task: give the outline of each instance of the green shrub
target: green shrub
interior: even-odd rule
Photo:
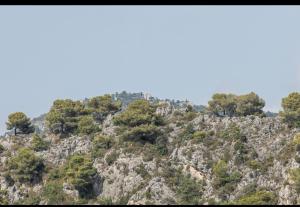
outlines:
[[[294,186],[298,194],[299,192],[300,194],[300,168],[296,168],[294,169],[290,169],[289,174],[291,178],[294,182],[293,186]]]
[[[33,150],[36,151],[40,151],[47,150],[49,147],[50,143],[42,139],[38,134],[34,134],[32,140],[31,145]]]
[[[98,131],[99,129],[99,128],[94,122],[94,121],[93,117],[89,116],[82,116],[79,121],[78,126],[78,132],[81,134],[86,134],[88,135]]]
[[[60,182],[56,181],[48,181],[44,186],[42,190],[42,195],[43,199],[47,202],[48,205],[55,205],[70,204],[72,203],[70,197],[64,193],[63,189],[63,185]]]
[[[276,193],[265,191],[258,191],[244,196],[235,201],[230,203],[230,204],[239,205],[276,205],[277,203],[277,196],[274,194]]]
[[[242,192],[243,194],[244,195],[248,195],[252,193],[256,192],[257,187],[257,183],[256,182],[252,182],[248,184],[243,188]]]
[[[193,133],[193,139],[196,139],[200,141],[206,137],[207,136],[206,132],[202,131],[197,131]]]
[[[182,120],[186,122],[187,121],[191,121],[197,117],[197,112],[193,111],[189,111],[191,112],[186,112],[182,118]]]
[[[230,174],[228,172],[227,165],[225,161],[221,160],[213,166],[213,173],[215,177],[213,181],[213,186],[218,189],[222,196],[229,194],[233,191],[234,191],[236,184],[240,181],[242,176],[241,175],[239,172],[234,172]]]
[[[15,178],[21,182],[27,182],[31,183],[35,181],[40,181],[45,166],[44,165],[42,159],[36,156],[33,151],[27,148],[22,148],[20,149],[19,149],[16,156],[10,158],[8,161],[7,165],[10,172]]]
[[[0,205],[8,205],[9,204],[8,195],[7,191],[5,190],[0,190]]]
[[[201,204],[201,199],[203,192],[203,182],[199,181],[196,180],[189,175],[187,175],[183,174],[182,169],[182,168],[175,169],[167,165],[163,170],[162,176],[166,179],[167,184],[170,188],[176,192],[176,197],[178,198],[179,204],[184,205],[190,205],[188,204],[194,205]]]
[[[157,150],[160,156],[161,154],[162,156],[168,154],[168,150],[167,146],[168,142],[168,138],[164,135],[160,135],[156,138],[155,143],[156,152]]]
[[[193,135],[195,131],[193,125],[191,123],[187,124],[187,125],[179,136],[181,140],[185,140],[192,139],[193,137]]]
[[[114,142],[112,138],[110,137],[99,135],[94,137],[92,142],[93,144],[92,150],[92,154],[93,158],[102,157],[103,157],[106,151],[111,148],[114,144]]]
[[[114,204],[111,198],[109,197],[110,198],[102,197],[97,199],[97,204],[102,205],[114,205]]]
[[[14,205],[39,205],[40,201],[41,201],[41,197],[39,193],[36,193],[32,191],[29,191],[28,195],[26,195],[26,197],[15,202],[14,201]]]
[[[65,176],[65,170],[64,166],[62,166],[58,168],[54,168],[50,170],[49,171],[48,176],[48,180],[51,181],[57,181],[62,180]]]
[[[93,187],[94,179],[97,174],[96,170],[93,166],[92,160],[87,156],[82,155],[78,154],[75,154],[68,159],[65,169],[66,175],[66,177],[69,183],[73,184],[75,188],[79,192],[79,196],[82,198],[91,198],[94,196],[93,191]]]
[[[250,161],[248,161],[247,164],[251,169],[261,171],[259,172],[266,173],[268,169],[268,168],[270,165],[270,163],[266,162],[265,163],[260,161],[252,160]]]
[[[135,170],[137,174],[142,175],[140,176],[144,179],[149,178],[150,174],[148,172],[145,168],[144,164],[141,163],[141,164],[136,167]]]
[[[4,153],[5,147],[4,149],[3,145],[0,144],[0,155],[3,151]]]
[[[9,186],[13,186],[15,182],[11,176],[9,172],[5,172],[7,173],[4,173],[3,177],[4,177],[6,182],[8,185]]]
[[[295,161],[298,163],[300,163],[300,156],[295,156]]]
[[[299,152],[300,150],[300,133],[299,133],[295,135],[293,140],[292,143],[295,147],[295,150]]]
[[[148,161],[152,161],[154,158],[159,156],[159,154],[155,146],[151,144],[148,144],[148,143],[144,145],[142,153],[143,155],[143,161],[148,162]]]
[[[230,140],[238,140],[245,141],[245,138],[242,133],[239,127],[234,123],[230,123],[228,127],[222,131],[220,133],[219,131],[219,136],[222,138]]]
[[[177,195],[179,199],[179,203],[185,205],[197,205],[201,204],[201,200],[203,192],[203,183],[200,182],[186,175],[182,175],[178,186],[176,191],[176,195]]]
[[[160,130],[157,126],[151,125],[142,125],[134,127],[133,127],[123,134],[123,139],[126,141],[138,141],[142,143],[150,142],[151,143],[155,143],[157,137],[161,135],[162,134]]]
[[[106,156],[105,160],[108,165],[112,165],[118,158],[119,156],[119,152],[118,154],[115,150],[113,151],[109,154]]]

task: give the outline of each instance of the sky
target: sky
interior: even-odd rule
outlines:
[[[207,104],[213,93],[219,92],[243,94],[253,91],[266,101],[265,110],[280,111],[281,99],[290,93],[300,89],[300,6],[294,6],[0,6],[0,13],[0,132],[5,132],[7,116],[13,112],[22,111],[32,118],[48,112],[54,100],[70,98],[76,100],[125,90],[129,92],[147,92],[156,97],[183,100],[187,99],[196,104]]]

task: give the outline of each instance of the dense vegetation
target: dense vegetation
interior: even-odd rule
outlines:
[[[254,122],[265,116],[263,109],[266,102],[256,94],[252,92],[244,95],[226,94],[220,93],[214,94],[208,104],[207,111],[197,112],[193,106],[188,104],[184,105],[182,110],[174,109],[167,115],[158,114],[159,107],[167,109],[169,105],[143,99],[135,99],[122,108],[122,103],[109,95],[99,96],[83,101],[75,101],[70,99],[60,100],[55,100],[45,118],[46,126],[46,131],[35,131],[31,121],[23,112],[17,112],[9,115],[7,123],[7,129],[13,132],[14,145],[9,146],[13,151],[7,150],[8,144],[0,145],[0,155],[9,157],[5,162],[5,166],[1,166],[0,170],[9,186],[30,186],[41,185],[41,189],[37,192],[28,191],[26,196],[14,203],[19,204],[38,204],[43,201],[49,204],[85,204],[96,202],[103,204],[127,204],[130,197],[143,188],[155,177],[163,178],[166,186],[174,192],[176,199],[165,201],[170,204],[228,204],[239,205],[250,204],[265,205],[279,203],[274,189],[257,187],[255,178],[253,184],[243,188],[238,186],[246,178],[241,169],[247,169],[253,177],[268,174],[268,169],[274,165],[274,157],[266,155],[259,159],[259,151],[252,146],[248,144],[249,133],[256,133],[251,129],[246,129],[231,121],[237,118],[249,118]],[[125,175],[133,172],[144,181],[138,186],[132,187],[132,192],[125,194],[116,201],[111,198],[99,197],[99,192],[95,191],[95,183],[112,182],[115,180],[103,180],[101,169],[110,168],[106,175],[121,172]],[[300,128],[300,94],[295,92],[282,99],[282,110],[279,115],[281,122],[286,123],[288,127],[280,129],[287,134],[291,128]],[[285,139],[281,141],[284,146],[278,160],[282,163],[288,163],[291,158],[300,164],[300,135],[296,134],[289,144]],[[56,156],[51,150],[65,141],[75,137],[77,140],[61,148],[65,161],[60,163],[48,163],[44,156],[49,154]],[[300,168],[289,169],[289,176],[292,182],[291,187],[300,194]],[[207,117],[213,117],[217,120],[226,119],[228,124],[219,126],[215,128],[209,128],[203,114]],[[136,157],[141,157],[142,162],[136,166],[129,168],[129,164],[119,164],[120,160],[125,159],[130,155],[132,160]],[[211,172],[211,182],[207,183],[205,179],[195,178],[194,171]],[[206,185],[210,185],[216,199],[207,200],[204,196],[204,189]],[[175,160],[179,166],[188,159],[188,166],[176,168],[170,159],[178,154],[186,160]],[[9,203],[8,193],[4,190],[0,190],[0,205]],[[148,203],[154,196],[149,186],[144,193]],[[194,157],[197,153],[205,164],[197,168],[199,160]],[[231,197],[239,187],[244,190],[233,199]],[[78,197],[68,194],[68,190],[78,192]],[[74,148],[80,145],[83,149],[73,153]],[[218,149],[223,149],[221,156],[216,153]],[[270,133],[271,125],[264,133]],[[31,140],[25,144],[22,139]],[[85,150],[85,144],[92,147]],[[102,164],[95,166],[96,161]],[[260,135],[252,134],[254,138]],[[176,150],[181,147],[181,152]],[[149,174],[150,168],[153,172]],[[202,116],[202,120],[197,119]]]

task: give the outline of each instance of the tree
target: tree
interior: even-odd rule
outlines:
[[[157,126],[162,125],[164,121],[160,115],[155,114],[156,109],[156,105],[149,104],[149,101],[142,99],[136,100],[131,103],[124,112],[115,117],[113,121],[117,125],[124,127],[127,131],[123,135],[124,140],[128,140],[145,142],[145,141],[149,142],[154,143],[157,138],[161,133]]]
[[[84,134],[91,134],[97,131],[100,128],[94,123],[94,119],[90,116],[84,116],[80,118],[78,125],[78,129],[79,133]]]
[[[39,181],[41,178],[42,173],[45,167],[41,158],[37,157],[31,149],[27,148],[23,148],[19,149],[16,156],[12,157],[9,159],[7,164],[8,168],[15,178],[21,182],[27,182],[32,183],[35,181]]]
[[[110,113],[114,114],[115,113],[121,109],[121,105],[122,105],[120,101],[114,101],[111,96],[112,95],[105,94],[107,95],[94,97],[88,101],[88,107],[92,113],[94,117],[94,119],[100,122],[102,122],[106,116]]]
[[[14,133],[16,136],[18,130],[22,133],[26,134],[30,133],[34,131],[34,129],[31,125],[30,119],[22,112],[16,112],[14,113],[13,113],[8,116],[7,129],[9,130],[14,129]]]
[[[157,126],[151,124],[149,125],[142,125],[134,127],[133,127],[127,132],[123,134],[123,138],[126,140],[137,141],[143,142],[141,143],[149,142],[153,144],[156,140],[161,134],[161,132]]]
[[[69,99],[65,99],[67,100],[55,100],[49,112],[46,117],[46,119],[47,125],[51,132],[58,134],[58,133],[65,134],[74,132],[77,128],[78,126],[79,116],[81,115],[85,115],[88,113],[84,107],[84,105],[79,101],[73,101]]]
[[[218,116],[233,116],[235,113],[237,102],[236,97],[237,99],[236,95],[232,94],[229,94],[217,93],[212,96],[212,100],[208,102],[209,108],[208,106],[208,110]]]
[[[74,154],[76,155],[71,156],[68,161],[66,165],[66,177],[69,182],[74,185],[75,189],[79,190],[79,196],[82,198],[90,198],[94,196],[93,187],[93,185],[97,176],[97,170],[93,167],[93,163],[91,159],[87,156],[78,154]]]
[[[294,92],[292,93],[291,93],[286,97],[282,99],[282,101],[281,105],[283,109],[283,111],[280,111],[279,115],[281,116],[283,122],[287,123],[289,127],[300,127],[300,93]]]
[[[245,95],[241,95],[237,97],[237,102],[236,111],[237,115],[241,116],[254,115],[260,115],[260,116],[264,114],[263,110],[262,110],[265,105],[265,101],[263,99],[259,98],[259,96],[253,92],[250,93]]]
[[[47,150],[49,147],[50,143],[42,139],[38,134],[34,134],[32,138],[32,143],[31,141],[32,147],[32,149],[36,151],[40,151]]]
[[[138,125],[157,123],[156,121],[158,121],[160,117],[155,114],[156,107],[152,105],[146,100],[141,99],[139,100],[134,101],[130,104],[129,104],[127,110],[122,113],[116,117],[114,119],[114,123],[117,125],[121,125],[131,127],[140,126]]]
[[[253,92],[251,92],[251,93],[243,95],[226,94],[222,93],[217,93],[212,96],[212,101],[211,99],[208,103],[208,110],[214,114],[218,116],[242,116],[253,115],[264,116],[264,113],[262,109],[265,105],[265,101],[258,96],[258,95]]]

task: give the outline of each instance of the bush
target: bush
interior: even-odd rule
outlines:
[[[230,174],[228,172],[227,165],[225,161],[221,160],[213,166],[213,174],[215,175],[215,179],[213,181],[213,186],[218,189],[221,192],[222,196],[229,194],[233,191],[234,191],[236,184],[240,181],[242,176],[241,175],[239,172],[234,172]]]
[[[161,135],[157,137],[155,141],[155,145],[157,152],[158,150],[159,155],[163,155],[161,156],[168,154],[168,149],[167,147],[168,139],[165,135]]]
[[[189,205],[194,205],[201,204],[201,199],[203,192],[203,182],[194,179],[189,175],[184,175],[182,171],[182,168],[176,169],[169,167],[171,166],[166,166],[163,170],[163,174],[161,175],[165,178],[168,185],[172,190],[176,192],[176,197],[178,198],[179,204],[184,205],[182,204]]]
[[[221,136],[221,138],[232,140],[243,140],[243,138],[244,138],[242,133],[241,132],[241,131],[238,126],[234,123],[230,123],[228,127],[225,130],[221,131],[219,135]]]
[[[195,131],[193,126],[190,122],[184,129],[183,131],[179,136],[181,140],[185,140],[192,139],[193,137],[193,135]]]
[[[114,204],[111,198],[102,197],[97,199],[97,204],[102,205],[114,205]]]
[[[66,194],[65,194],[63,190],[63,186],[60,182],[56,181],[50,181],[46,183],[42,190],[42,194],[43,200],[47,201],[47,205],[57,205],[68,204],[72,204],[73,200]]]
[[[144,166],[145,165],[141,163],[141,164],[136,167],[135,170],[137,174],[141,175],[142,178],[145,179],[149,177],[150,175],[147,171]]]
[[[81,134],[86,134],[88,135],[98,131],[99,129],[99,127],[94,123],[94,119],[90,116],[84,116],[80,118],[78,125],[78,132]]]
[[[295,156],[295,161],[298,163],[300,163],[300,156]]]
[[[105,151],[109,149],[113,146],[114,143],[111,137],[101,136],[103,135],[98,135],[93,138],[93,142],[92,155],[94,158],[99,157],[105,156],[104,155]]]
[[[79,191],[79,196],[82,198],[91,198],[94,196],[93,191],[93,187],[94,179],[97,174],[97,173],[96,169],[92,166],[92,160],[88,157],[83,155],[77,154],[75,154],[68,159],[65,170],[67,179],[70,183],[74,185],[75,189]]]
[[[9,204],[8,195],[7,191],[5,190],[0,190],[0,205],[8,205]]]
[[[199,141],[203,139],[207,136],[206,132],[202,131],[197,131],[193,133],[193,139],[195,139],[199,140]]]
[[[246,147],[244,143],[242,143],[239,139],[234,145],[234,150],[237,152],[241,154],[246,154],[248,153],[248,149]]]
[[[49,147],[50,143],[46,141],[43,140],[39,135],[35,134],[34,133],[31,144],[33,150],[36,151],[40,151],[47,150]]]
[[[41,195],[40,197],[39,193],[36,193],[31,190],[30,190],[28,194],[27,196],[26,194],[26,197],[22,199],[15,202],[14,201],[14,205],[39,205],[39,204],[41,200]]]
[[[4,149],[3,145],[0,144],[0,155],[3,151],[4,153],[5,147]]]
[[[300,133],[299,133],[295,134],[295,135],[293,139],[293,142],[291,142],[295,145],[300,144]]]
[[[300,194],[300,168],[294,168],[296,169],[291,169],[289,172],[289,176],[290,174],[291,178],[294,182],[294,184],[293,184],[298,194],[299,192]]]
[[[259,191],[246,195],[231,203],[229,204],[240,205],[276,205],[277,203],[277,196],[274,194],[276,193],[265,191]]]
[[[182,175],[178,187],[176,191],[176,195],[177,195],[179,199],[179,203],[185,205],[197,205],[201,204],[201,200],[203,192],[203,184],[200,182],[186,175]]]
[[[10,171],[15,178],[21,182],[27,182],[31,183],[36,182],[41,180],[42,173],[45,167],[43,163],[42,159],[36,156],[35,155],[33,151],[27,148],[22,148],[18,150],[17,155],[9,159],[7,165]]]
[[[133,127],[123,134],[123,139],[126,141],[138,141],[142,143],[149,142],[153,144],[156,140],[156,138],[162,134],[159,128],[153,125],[142,125],[134,127]]]
[[[162,155],[165,155],[166,153],[164,149],[159,147],[158,145],[154,145],[146,143],[143,147],[142,149],[143,159],[144,162],[152,161],[154,158],[158,158]]]

